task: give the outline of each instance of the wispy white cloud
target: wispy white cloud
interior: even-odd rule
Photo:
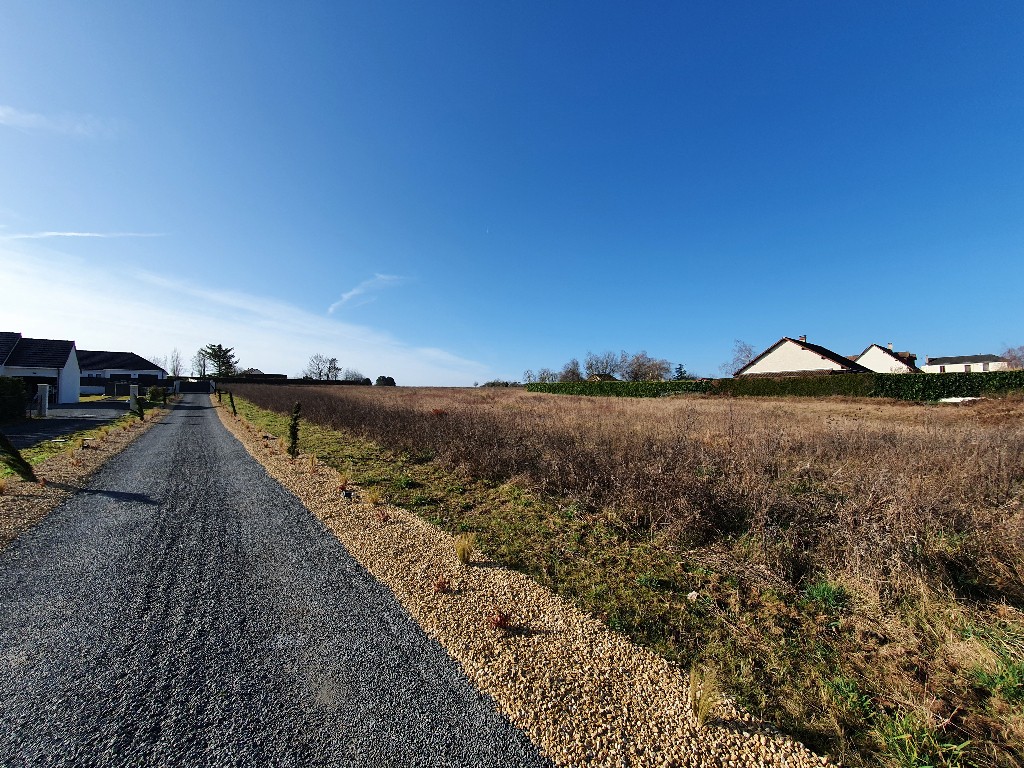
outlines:
[[[333,314],[335,311],[358,297],[396,285],[405,279],[400,276],[379,274],[375,274],[373,278],[364,281],[352,289],[341,295],[341,297],[328,308],[328,314]],[[364,304],[374,299],[368,298],[359,303]]]
[[[113,132],[112,126],[91,115],[64,115],[53,117],[19,110],[12,107],[0,105],[0,124],[12,128],[27,132],[39,131],[85,137],[107,135]]]
[[[0,234],[0,239],[11,240],[30,240],[56,238],[139,238],[164,237],[164,233],[146,233],[124,232],[102,233],[96,232],[49,231],[45,232],[10,234]]]
[[[300,373],[314,353],[338,358],[343,367],[355,369],[374,379],[377,375],[392,375],[400,384],[461,386],[495,377],[487,366],[443,349],[415,346],[379,329],[340,320],[271,298],[213,287],[126,267],[117,269],[117,301],[111,301],[110,271],[97,269],[94,262],[54,251],[44,241],[0,242],[0,261],[4,278],[4,299],[0,304],[0,330],[19,331],[30,337],[74,339],[82,349],[128,349],[144,355],[166,355],[177,347],[188,361],[196,349],[211,342],[233,347],[243,365],[292,376]]]
[[[23,111],[9,106],[0,105],[0,124],[12,128],[27,132],[39,131],[83,137],[109,136],[116,132],[115,126],[110,122],[101,120],[91,115],[63,115],[55,117]]]

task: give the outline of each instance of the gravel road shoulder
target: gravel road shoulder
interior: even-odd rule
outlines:
[[[834,764],[727,702],[717,712],[717,720],[700,729],[687,705],[687,675],[658,656],[636,646],[522,575],[499,568],[462,565],[457,559],[452,538],[416,516],[398,508],[374,506],[344,499],[339,491],[340,478],[334,470],[306,460],[291,460],[273,440],[265,440],[251,425],[218,409],[223,423],[261,464],[323,521],[367,571],[389,587],[418,623],[447,649],[478,688],[493,697],[502,712],[561,766],[818,766]],[[487,619],[496,609],[511,614],[511,631],[492,630]]]

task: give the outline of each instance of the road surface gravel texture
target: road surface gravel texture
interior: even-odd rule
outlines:
[[[270,478],[218,421],[205,395],[189,395],[182,405],[94,476],[88,486],[0,552],[0,766],[54,765],[279,766],[536,766],[548,764],[527,737],[496,712],[493,701],[473,688],[455,662],[417,626],[386,588],[369,576],[301,503]]]

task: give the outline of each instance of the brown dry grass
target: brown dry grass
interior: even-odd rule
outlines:
[[[436,492],[430,517],[456,530],[478,530],[484,554],[526,572],[682,665],[706,661],[720,669],[723,684],[749,706],[815,746],[855,764],[915,764],[901,750],[911,744],[922,759],[945,765],[1009,765],[1023,758],[1017,681],[1024,676],[1024,566],[1024,400],[1010,398],[954,407],[854,399],[723,399],[693,396],[644,400],[535,395],[519,390],[469,390],[341,387],[312,389],[244,386],[235,392],[280,413],[301,399],[306,419],[386,447],[399,457],[392,491],[432,481],[415,468],[440,467],[461,479],[451,500]],[[472,495],[467,484],[479,481],[493,489]],[[958,745],[970,741],[968,760]]]

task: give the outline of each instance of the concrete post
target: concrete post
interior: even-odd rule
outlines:
[[[133,383],[129,388],[129,409],[133,411],[137,410],[137,403],[139,391],[139,385]]]
[[[49,396],[49,384],[38,384],[38,416],[45,417],[48,415]]]

